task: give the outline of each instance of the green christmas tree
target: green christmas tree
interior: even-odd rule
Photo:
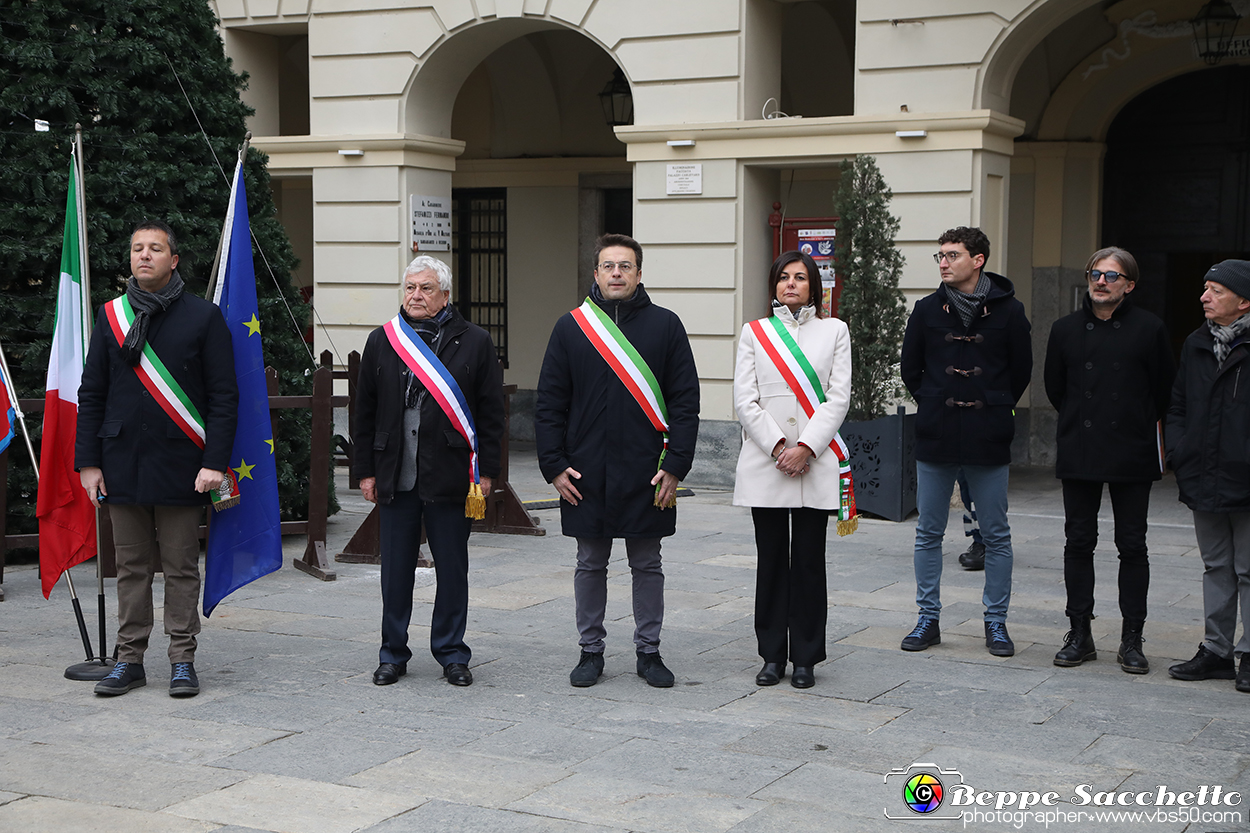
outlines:
[[[842,164],[840,183],[833,202],[837,218],[835,245],[837,272],[842,284],[838,316],[848,324],[853,358],[851,401],[848,419],[863,420],[884,416],[889,405],[903,394],[899,375],[900,347],[906,323],[906,304],[898,282],[905,259],[893,244],[901,223],[888,211],[892,195],[872,156],[859,156]]]
[[[204,296],[228,202],[229,182],[251,110],[239,98],[247,79],[233,71],[205,0],[4,0],[0,5],[0,166],[0,263],[0,334],[20,397],[42,398],[52,333],[71,146],[76,122],[83,128],[86,216],[94,307],[120,294],[129,275],[128,242],[133,224],[145,219],[165,219],[178,235],[181,274],[189,292]],[[252,230],[261,251],[254,254],[266,363],[277,369],[282,394],[310,394],[312,361],[301,336],[310,312],[290,282],[296,258],[275,212],[264,153],[251,149],[244,168]],[[309,411],[282,411],[276,443],[280,498],[283,518],[305,517],[308,502],[311,416]],[[13,532],[34,532],[34,475],[28,463],[10,454],[8,489],[9,529]],[[37,450],[40,419],[27,419]],[[338,510],[331,491],[331,512]]]

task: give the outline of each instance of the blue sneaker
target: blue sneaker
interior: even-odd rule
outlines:
[[[180,662],[171,664],[171,677],[169,691],[170,697],[188,697],[197,695],[200,691],[197,676],[192,662]]]
[[[97,683],[93,690],[95,694],[105,696],[115,696],[124,694],[132,689],[146,685],[146,678],[142,663],[119,662],[114,665],[111,672]]]
[[[1013,656],[1015,652],[1014,643],[1009,636],[1004,622],[998,622],[984,621],[986,646],[993,656],[1008,657]]]
[[[924,650],[941,642],[939,621],[936,617],[920,616],[917,625],[913,631],[901,641],[902,650],[915,652]]]

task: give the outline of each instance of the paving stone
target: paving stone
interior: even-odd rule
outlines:
[[[418,751],[366,770],[346,779],[346,783],[399,795],[420,796],[489,807],[502,807],[568,777],[570,773],[563,767],[535,761],[511,760],[466,751],[429,748]]]
[[[510,727],[467,744],[464,749],[471,753],[525,761],[543,762],[565,769],[623,743],[626,739],[616,734],[595,731],[582,727],[570,728],[531,721]]]
[[[621,778],[635,782],[730,796],[747,796],[794,768],[794,762],[765,756],[729,753],[724,751],[645,739],[632,739],[592,757],[571,768],[582,774]]]
[[[109,830],[139,833],[228,833],[213,823],[179,818],[163,812],[152,812],[36,796],[0,806],[0,830],[24,833],[97,833]]]
[[[507,808],[535,814],[605,825],[642,833],[720,833],[767,807],[767,802],[675,788],[666,789],[643,782],[595,774],[577,774],[511,804]]]
[[[406,811],[420,803],[391,793],[279,776],[260,774],[213,793],[177,803],[166,808],[166,812],[181,817],[227,824],[235,824],[267,831],[299,831],[303,833],[348,833]]]
[[[784,681],[776,687],[758,688],[752,694],[734,701],[716,710],[715,714],[740,716],[760,722],[784,721],[788,723],[823,726],[853,731],[870,732],[898,718],[910,709],[903,707],[862,703],[857,701],[832,697],[818,697],[792,689]]]
[[[20,733],[18,739],[49,746],[95,750],[106,745],[110,754],[134,755],[168,762],[185,763],[208,763],[228,755],[265,744],[285,736],[286,732],[243,726],[223,726],[214,722],[164,715],[117,713],[108,716],[106,720],[94,715],[43,726]]]
[[[738,740],[758,728],[771,722],[772,716],[753,715],[730,711],[734,703],[710,713],[672,708],[661,710],[630,704],[619,706],[576,724],[578,730],[605,732],[668,742],[719,745]]]
[[[1116,768],[1154,774],[1161,778],[1199,783],[1216,783],[1231,785],[1250,765],[1250,755],[1202,747],[1104,735],[1073,760],[1077,763]]]
[[[26,798],[24,794],[15,793],[3,791],[0,791],[0,806],[16,800]]]
[[[478,833],[607,833],[618,829],[603,826],[534,815],[530,813],[465,805],[439,800],[433,800],[415,809],[360,831],[360,833],[411,833],[415,831],[451,830]]]
[[[159,810],[172,803],[216,792],[245,778],[244,774],[187,763],[168,763],[137,755],[121,753],[101,755],[108,747],[107,738],[102,738],[97,755],[85,754],[83,750],[75,747],[53,747],[15,741],[0,741],[0,784],[10,791],[80,802],[144,810]]]
[[[328,731],[288,735],[269,743],[218,759],[213,764],[218,767],[319,781],[344,782],[348,777],[368,768],[412,752],[420,746],[420,738],[413,732],[391,732],[391,740],[366,739],[349,733]]]

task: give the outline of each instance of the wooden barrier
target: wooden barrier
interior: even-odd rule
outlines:
[[[322,354],[322,365],[313,375],[313,393],[309,396],[279,396],[277,373],[273,368],[266,368],[272,435],[277,436],[277,410],[311,408],[313,417],[311,444],[309,510],[307,520],[281,522],[282,535],[306,535],[307,543],[303,557],[294,560],[293,566],[327,582],[336,578],[326,553],[330,467],[330,447],[333,424],[333,407],[351,407],[349,396],[333,397],[329,352]],[[6,552],[11,548],[38,548],[38,534],[7,534],[7,466],[12,444],[0,456],[0,600],[4,599],[2,586]],[[116,578],[116,561],[107,507],[103,507],[99,516],[101,568],[105,577]],[[44,399],[21,399],[20,406],[25,415],[42,414]],[[206,537],[208,527],[201,525],[200,538]]]
[[[472,531],[508,534],[545,535],[546,531],[535,518],[526,511],[520,499],[508,483],[509,440],[511,408],[511,396],[517,389],[517,385],[504,385],[505,420],[501,451],[501,469],[499,477],[494,480],[491,494],[486,500],[485,519],[473,522]],[[380,563],[380,522],[379,509],[375,504],[341,553],[336,553],[335,560],[341,563]],[[429,567],[433,564],[422,555],[418,560],[418,567]],[[354,403],[349,407],[354,430]],[[354,399],[355,388],[353,384],[348,390]],[[351,488],[358,488],[358,482],[353,479]],[[425,534],[422,528],[421,543],[425,543]]]

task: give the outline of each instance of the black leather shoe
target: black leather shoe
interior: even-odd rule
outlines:
[[[1239,668],[1235,678],[1235,687],[1238,692],[1250,693],[1250,653],[1242,653]]]
[[[793,688],[804,689],[813,687],[815,683],[815,679],[813,671],[813,667],[795,665],[791,674],[791,684]]]
[[[473,677],[467,665],[459,663],[451,663],[446,666],[444,670],[444,675],[449,683],[453,685],[462,687],[471,685],[473,682]]]
[[[1210,679],[1233,680],[1236,675],[1235,665],[1232,657],[1226,658],[1220,657],[1207,649],[1205,644],[1200,644],[1197,652],[1192,660],[1174,665],[1169,668],[1169,674],[1172,678],[1188,681],[1194,681]]]
[[[960,564],[965,570],[972,571],[979,571],[984,570],[985,564],[985,547],[983,543],[977,542],[973,542],[967,551],[959,556],[958,560]]]
[[[375,671],[373,677],[373,683],[380,686],[389,685],[397,682],[400,678],[406,674],[406,665],[395,664],[391,663],[381,663]]]
[[[770,686],[777,685],[785,675],[786,662],[766,662],[756,676],[755,680],[758,686]]]
[[[664,664],[659,652],[645,653],[638,651],[637,656],[637,674],[645,679],[650,686],[666,688],[674,686],[675,676]]]

